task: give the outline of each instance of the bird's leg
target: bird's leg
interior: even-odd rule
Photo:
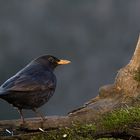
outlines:
[[[41,117],[42,121],[45,121],[45,117],[38,111],[37,110],[36,108],[31,109],[37,114],[37,116]]]
[[[21,117],[22,122],[24,125],[25,121],[23,115],[22,109],[19,109],[18,107],[18,111]]]

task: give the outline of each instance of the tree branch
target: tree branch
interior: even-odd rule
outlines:
[[[140,34],[138,40],[134,54],[129,64],[130,67],[136,70],[140,69],[140,61],[139,63],[140,59]]]

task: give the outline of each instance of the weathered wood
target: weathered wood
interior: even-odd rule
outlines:
[[[20,120],[10,120],[0,121],[0,132],[4,134],[5,129],[12,130],[16,136],[16,137],[20,137],[22,136],[18,134],[26,135],[24,134],[31,136],[31,132],[40,132],[40,128],[49,133],[50,131],[59,129],[60,128],[67,128],[75,129],[76,125],[74,124],[80,124],[80,128],[83,125],[90,124],[95,125],[96,129],[95,131],[90,132],[93,138],[106,137],[123,137],[127,138],[132,136],[134,138],[140,139],[140,122],[139,124],[140,118],[139,113],[140,111],[138,106],[140,106],[140,36],[135,51],[135,52],[129,64],[127,65],[119,71],[115,79],[115,80],[114,84],[104,86],[99,89],[99,95],[88,102],[82,107],[79,108],[73,111],[66,116],[51,116],[46,118],[46,121],[42,122],[39,118],[35,118],[27,119],[25,124],[23,125],[22,126]],[[106,123],[102,123],[107,119],[107,115],[112,113],[112,111],[119,110],[121,111],[117,113],[123,115],[123,111],[120,110],[125,109],[126,109],[126,113],[124,112],[126,114],[125,118],[131,121],[127,123],[126,123],[124,118],[122,125],[121,122],[119,122],[124,128],[120,130],[118,128],[120,127],[114,125],[111,129],[106,127]],[[134,111],[130,108],[132,107],[136,107]],[[133,118],[130,118],[132,114]],[[11,137],[7,137],[8,140]],[[136,119],[134,118],[136,115]],[[133,115],[134,112],[134,117]],[[124,122],[124,127],[123,125]]]

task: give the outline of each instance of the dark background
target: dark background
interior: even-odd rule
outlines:
[[[126,64],[128,63],[134,51],[137,40],[140,30],[140,0],[26,0],[22,1],[16,0],[1,0],[0,3],[0,82],[1,84],[7,79],[17,72],[34,58],[44,54],[51,54],[60,58],[68,59],[72,61],[70,65],[58,67],[55,72],[57,76],[58,82],[56,91],[53,97],[46,105],[41,108],[41,111],[46,115],[63,115],[72,110],[80,106],[91,98],[97,96],[99,87],[113,82],[118,70]],[[9,104],[2,100],[0,100],[0,119],[15,119],[19,117],[18,113]],[[30,117],[34,115],[30,111],[26,111],[26,117]]]

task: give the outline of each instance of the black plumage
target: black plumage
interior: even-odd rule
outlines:
[[[20,114],[23,122],[24,122],[24,118],[22,113],[22,109],[31,109],[42,117],[43,120],[45,118],[35,110],[47,102],[54,93],[56,86],[56,77],[53,72],[55,68],[59,65],[63,64],[67,64],[71,62],[67,60],[61,60],[53,56],[49,55],[43,55],[30,62],[26,67],[21,70],[16,74],[5,82],[0,86],[0,98],[4,99],[5,100],[9,103],[18,108]]]

